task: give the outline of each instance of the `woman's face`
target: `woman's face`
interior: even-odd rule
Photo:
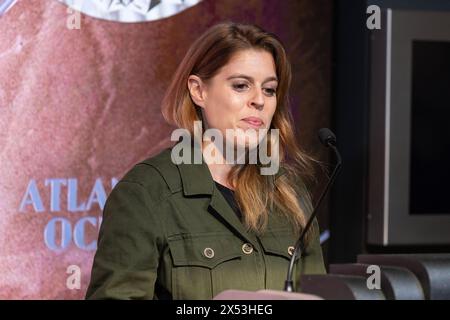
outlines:
[[[196,104],[202,108],[203,118],[207,123],[202,125],[204,129],[213,128],[218,129],[222,132],[224,139],[226,136],[226,129],[242,129],[245,133],[249,129],[254,129],[256,133],[261,129],[269,129],[277,104],[276,91],[278,82],[277,82],[275,65],[273,57],[268,51],[250,49],[240,51],[234,54],[228,63],[220,69],[216,75],[206,83],[201,81],[199,77],[191,75],[188,82],[192,98]],[[258,141],[248,139],[246,145],[257,145]]]

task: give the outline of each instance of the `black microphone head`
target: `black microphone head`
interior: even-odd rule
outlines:
[[[318,136],[322,144],[328,147],[329,145],[330,144],[335,145],[336,143],[336,138],[332,131],[330,129],[326,128],[321,128],[318,133]]]

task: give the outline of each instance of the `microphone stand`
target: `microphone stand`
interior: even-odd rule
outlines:
[[[293,275],[294,264],[297,259],[297,257],[301,257],[303,253],[303,249],[304,239],[307,232],[311,226],[315,217],[316,217],[319,207],[324,197],[327,193],[330,187],[333,183],[336,177],[340,170],[342,164],[342,160],[339,152],[336,147],[336,140],[334,134],[330,130],[326,129],[321,129],[319,132],[319,136],[321,141],[325,146],[330,147],[334,151],[337,161],[337,163],[330,178],[330,179],[325,188],[322,192],[317,203],[302,232],[294,247],[294,251],[290,260],[287,276],[284,287],[284,291],[289,292],[294,292]],[[324,134],[327,134],[327,136],[323,138]]]

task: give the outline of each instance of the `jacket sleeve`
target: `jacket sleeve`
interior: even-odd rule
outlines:
[[[86,295],[86,299],[153,299],[159,258],[160,236],[161,229],[160,224],[152,207],[151,200],[143,186],[136,182],[120,181],[115,187],[107,199],[103,213],[103,219],[99,233],[98,245],[93,264],[90,283]]]
[[[326,274],[326,269],[324,263],[320,241],[319,225],[315,218],[312,225],[311,224],[312,230],[311,240],[305,250],[304,255],[302,254],[300,263],[301,267],[296,270],[296,276],[295,287],[297,291],[301,292],[301,279],[302,275],[317,274]]]
[[[308,245],[305,250],[303,259],[302,270],[302,274],[326,274],[326,273],[320,240],[320,234],[319,225],[315,217],[311,226],[312,230],[311,235],[311,239]]]
[[[302,266],[301,271],[302,274],[325,274],[326,272],[320,241],[320,230],[318,221],[316,216],[311,226],[310,233],[311,231],[310,240],[306,248],[305,247],[304,257],[302,256],[303,261],[301,262]],[[306,219],[309,219],[313,212],[312,200],[305,184],[301,179],[297,177],[296,182],[296,186],[298,191],[300,195],[300,204],[306,216]]]

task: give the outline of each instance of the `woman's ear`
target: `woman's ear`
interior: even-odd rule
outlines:
[[[191,98],[195,104],[202,108],[206,107],[205,106],[205,98],[206,96],[205,85],[201,79],[198,76],[194,75],[190,75],[188,79],[188,87],[190,94]]]

